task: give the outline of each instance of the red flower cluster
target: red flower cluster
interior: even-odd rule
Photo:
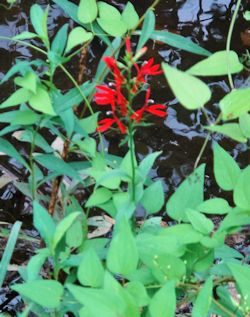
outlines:
[[[142,119],[145,112],[147,112],[162,118],[166,117],[166,106],[161,104],[148,105],[148,103],[150,96],[150,88],[147,88],[145,102],[143,107],[136,111],[133,111],[129,102],[124,95],[123,90],[128,87],[127,80],[118,66],[116,60],[112,57],[105,57],[104,60],[107,66],[113,74],[114,78],[114,89],[104,85],[100,85],[96,86],[97,91],[95,95],[95,102],[99,105],[111,105],[112,118],[107,118],[99,121],[97,131],[102,132],[106,131],[114,124],[116,124],[122,134],[126,133],[127,128],[122,121],[134,120],[138,124]],[[146,83],[147,75],[157,75],[162,73],[159,63],[154,65],[154,59],[152,58],[140,66],[134,62],[133,65],[135,67],[137,74],[130,82],[130,90],[125,93],[129,94],[133,94],[138,91],[142,84]],[[126,48],[128,56],[132,61],[132,53],[130,40],[126,39]]]

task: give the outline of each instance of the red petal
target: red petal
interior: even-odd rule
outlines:
[[[107,118],[105,119],[104,119],[98,122],[98,126],[97,131],[100,132],[104,132],[110,128],[112,124],[116,122],[116,120],[115,119]]]
[[[162,117],[163,118],[167,116],[167,112],[165,111],[167,107],[164,105],[160,104],[157,104],[149,106],[144,110],[150,113],[159,117]]]

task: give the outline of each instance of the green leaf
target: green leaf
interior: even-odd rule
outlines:
[[[166,239],[173,239],[177,241],[177,245],[183,245],[196,243],[200,241],[202,237],[201,233],[195,230],[192,225],[188,224],[180,224],[172,226],[165,228],[163,229],[165,230],[161,230],[159,234],[161,237],[161,235],[166,236]],[[173,242],[170,240],[171,244]]]
[[[48,47],[49,45],[48,33],[47,26],[48,10],[48,6],[45,11],[37,4],[33,4],[30,11],[30,16],[31,22],[36,32],[40,37],[43,41],[46,46]]]
[[[197,109],[202,107],[210,100],[211,96],[211,92],[208,86],[203,82],[199,79],[188,74],[187,73],[174,68],[165,63],[162,64],[164,72],[166,78],[172,90],[176,97],[183,106],[188,109],[191,110]]]
[[[0,152],[2,152],[7,155],[11,157],[12,158],[16,159],[18,161],[25,167],[29,170],[30,170],[30,168],[29,166],[23,158],[15,148],[6,140],[2,138],[0,138]]]
[[[49,93],[41,86],[39,86],[38,85],[36,94],[33,94],[29,99],[29,103],[32,108],[43,113],[53,116],[57,115],[56,114],[53,108],[50,97]]]
[[[80,27],[75,27],[70,33],[68,37],[68,40],[66,49],[66,53],[67,53],[73,49],[75,47],[89,41],[93,38],[93,33],[89,32],[87,32],[84,28]]]
[[[220,224],[219,230],[222,231],[229,230],[227,229],[233,228],[237,228],[243,226],[249,225],[250,223],[250,218],[249,211],[246,211],[236,207],[226,216]]]
[[[22,296],[29,299],[35,303],[44,307],[54,309],[59,307],[62,297],[64,291],[63,287],[59,282],[52,280],[39,280],[35,281],[31,281],[23,284],[17,284],[11,287],[13,290],[17,292]]]
[[[232,209],[226,200],[221,198],[213,198],[208,200],[207,200],[202,203],[195,208],[195,210],[208,214],[221,215],[229,213]]]
[[[14,252],[16,243],[18,238],[19,232],[21,228],[22,222],[18,221],[16,221],[13,226],[10,232],[7,243],[4,249],[0,262],[0,287],[1,289],[8,269],[8,266],[10,263],[13,252]]]
[[[50,253],[48,249],[46,248],[44,249],[39,249],[38,253],[36,255],[32,256],[28,263],[26,270],[27,272],[27,281],[32,281],[40,279],[40,274],[42,267],[46,260],[50,255]]]
[[[125,289],[129,292],[136,301],[137,305],[140,307],[142,307],[147,306],[150,300],[145,287],[141,282],[137,281],[134,281],[130,282],[125,285]]]
[[[77,16],[80,22],[84,23],[85,24],[93,22],[96,19],[98,11],[97,6],[96,0],[80,0],[80,2],[78,8]]]
[[[166,205],[167,210],[166,211],[169,216],[174,219],[178,221],[188,221],[185,212],[186,208],[196,209],[194,208],[203,202],[204,183],[205,165],[203,164],[197,168],[189,177],[180,184],[174,194],[173,193]]]
[[[126,276],[136,270],[139,258],[135,240],[132,233],[128,220],[124,217],[116,226],[116,230],[113,238],[112,238],[110,246],[107,257],[107,266],[110,271],[114,273],[119,274]]]
[[[72,225],[81,214],[81,212],[75,212],[71,213],[67,216],[57,225],[55,231],[54,229],[53,236],[52,249],[55,250],[58,244],[63,237]]]
[[[144,158],[140,163],[138,169],[143,177],[143,178],[147,178],[146,177],[150,171],[153,166],[154,163],[157,158],[162,152],[163,151],[159,151],[151,153]]]
[[[237,285],[243,298],[243,305],[249,307],[250,305],[250,287],[249,289],[250,281],[250,266],[246,264],[244,265],[236,263],[229,263],[227,265],[232,273],[234,278],[235,278],[236,282]]]
[[[83,243],[84,237],[84,227],[82,222],[83,221],[79,219],[79,220],[72,224],[72,225],[69,229],[66,234],[66,244],[71,248],[76,248],[80,247]]]
[[[238,142],[242,143],[246,143],[247,141],[247,139],[242,132],[242,131],[240,128],[239,124],[235,123],[228,123],[221,125],[217,125],[205,126],[204,128],[208,130],[213,132],[217,132],[227,136]]]
[[[238,55],[233,51],[228,52],[226,51],[220,51],[213,54],[204,60],[200,61],[190,68],[187,72],[192,75],[199,76],[219,76],[226,75],[229,73],[233,74],[236,73],[240,72],[243,68],[243,66],[239,61]]]
[[[67,23],[60,28],[55,37],[53,41],[51,46],[51,50],[60,56],[62,56],[66,45],[67,39],[68,28],[69,24]]]
[[[91,248],[86,251],[83,259],[78,268],[77,275],[78,279],[82,285],[99,288],[103,285],[104,271],[103,265],[102,264],[100,260],[95,251]]]
[[[91,317],[111,317],[124,316],[125,304],[117,293],[101,289],[86,288],[69,284],[68,283],[67,287],[70,292],[77,300],[81,304],[88,309]]]
[[[87,202],[86,203],[86,207],[91,207],[96,206],[100,204],[102,204],[106,202],[111,199],[112,195],[112,192],[106,188],[97,188],[92,194],[89,198]]]
[[[137,47],[137,52],[142,48],[149,39],[151,36],[155,28],[155,16],[154,12],[150,9],[149,9],[146,14],[144,20],[142,28],[140,35],[139,41]]]
[[[195,229],[203,234],[207,235],[212,231],[214,227],[213,222],[204,215],[194,210],[188,209],[186,212],[187,217],[194,228]]]
[[[129,1],[128,1],[125,7],[123,12],[122,13],[122,19],[125,23],[127,26],[128,30],[135,29],[139,21],[139,17],[137,13],[133,4]]]
[[[175,316],[176,304],[175,283],[174,281],[169,281],[158,291],[155,294],[151,300],[149,306],[150,316],[153,317],[173,317]]]
[[[208,316],[209,311],[212,301],[213,277],[209,277],[206,281],[202,288],[198,294],[197,298],[196,298],[192,312],[192,317],[195,317]]]
[[[241,130],[243,134],[246,138],[250,138],[250,114],[246,113],[242,115],[239,118],[239,125]]]
[[[98,2],[98,6],[99,14],[100,18],[103,18],[109,20],[119,20],[121,19],[121,15],[118,9],[117,9],[113,6],[102,1],[100,1]]]
[[[14,40],[23,40],[32,39],[37,37],[37,34],[32,32],[26,31],[25,31],[11,38]]]
[[[224,121],[234,119],[239,117],[243,114],[247,113],[250,109],[250,88],[246,88],[242,89],[235,89],[225,96],[220,102],[220,106],[222,113],[222,118]]]
[[[59,175],[66,175],[70,177],[74,178],[80,181],[81,181],[81,179],[75,169],[74,169],[67,163],[61,159],[51,154],[43,154],[41,155],[37,155],[35,156],[35,160],[40,164],[49,170],[59,173]]]
[[[99,112],[98,114],[98,112],[86,118],[79,120],[79,124],[84,131],[88,134],[94,133],[96,131],[97,125],[97,120]]]
[[[16,91],[5,101],[0,105],[0,109],[5,108],[16,106],[19,105],[28,101],[32,94],[31,93],[31,92],[26,89],[22,88]]]
[[[28,90],[33,93],[36,93],[37,83],[37,77],[35,73],[33,72],[27,72],[24,77],[16,77],[15,80],[15,84],[19,86]]]
[[[148,214],[152,214],[161,211],[159,210],[163,207],[164,201],[164,193],[162,183],[160,180],[155,182],[147,188],[144,192],[141,202],[142,206],[144,207]]]
[[[249,166],[245,168],[238,177],[235,188],[234,189],[234,201],[236,205],[237,206],[243,209],[248,210],[249,210],[250,206],[250,166]]]
[[[36,201],[34,201],[33,206],[33,222],[35,227],[38,231],[42,238],[45,242],[48,247],[51,247],[54,233],[56,227],[54,222],[52,218],[49,214],[47,210],[46,210]]]
[[[250,21],[250,11],[245,11],[244,14],[244,19],[248,21]]]
[[[152,40],[159,41],[174,47],[196,54],[206,56],[208,56],[212,54],[207,50],[201,47],[193,42],[189,39],[177,34],[172,33],[167,31],[154,31],[150,36]]]
[[[97,21],[101,28],[108,34],[115,37],[121,36],[125,34],[127,30],[127,27],[125,23],[120,19],[110,19],[110,20],[106,18],[98,18]]]
[[[229,190],[233,190],[239,177],[241,173],[241,171],[239,167],[232,157],[221,147],[216,143],[215,142],[213,151],[214,153],[214,173],[217,184],[224,190],[229,191]]]

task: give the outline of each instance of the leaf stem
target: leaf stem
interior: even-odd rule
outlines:
[[[241,4],[241,0],[237,0],[236,6],[231,20],[227,37],[226,47],[228,66],[228,78],[231,90],[235,89],[234,84],[232,77],[232,75],[230,71],[230,48],[232,37],[233,31],[235,24],[238,12]]]

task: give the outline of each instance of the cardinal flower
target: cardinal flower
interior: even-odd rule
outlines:
[[[122,134],[125,134],[127,129],[126,128],[122,122],[115,116],[112,118],[107,118],[102,120],[98,122],[98,126],[97,131],[100,132],[104,132],[111,128],[111,126],[115,123],[116,123],[119,129]]]
[[[162,70],[160,70],[160,64],[155,64],[154,66],[154,58],[151,58],[140,67],[136,64],[135,65],[137,72],[136,82],[144,83],[146,82],[145,77],[148,75],[158,75],[162,73]]]
[[[138,123],[141,122],[142,119],[145,112],[147,112],[159,117],[165,118],[167,115],[166,108],[167,108],[166,106],[162,104],[158,104],[148,105],[149,100],[151,92],[150,88],[148,88],[146,92],[145,101],[144,106],[138,110],[133,113],[130,118]]]

